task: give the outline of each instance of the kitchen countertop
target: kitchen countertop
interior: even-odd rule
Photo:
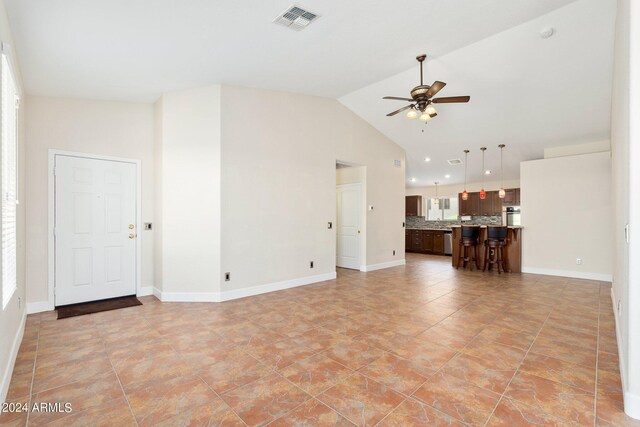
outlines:
[[[525,227],[523,226],[507,226],[507,228],[512,229],[521,229]],[[463,226],[461,225],[453,225],[450,227],[455,228],[459,228]],[[483,228],[487,228],[487,226],[485,225],[481,225],[478,227]]]
[[[436,231],[446,231],[448,232],[452,231],[451,228],[442,228],[422,227],[404,227],[408,230],[417,230]]]

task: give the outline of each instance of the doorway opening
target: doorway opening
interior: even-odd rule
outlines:
[[[366,240],[366,195],[365,185],[366,173],[366,167],[338,161],[336,165],[336,267],[357,270],[365,270]]]

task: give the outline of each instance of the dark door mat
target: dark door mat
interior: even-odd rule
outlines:
[[[142,303],[134,295],[122,297],[114,298],[103,300],[84,303],[73,304],[59,307],[56,308],[58,313],[58,319],[62,319],[77,316],[106,311],[142,305]]]

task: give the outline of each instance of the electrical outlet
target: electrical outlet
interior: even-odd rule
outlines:
[[[580,258],[576,258],[576,265],[582,265],[582,259]]]
[[[393,256],[397,255],[396,254],[396,252],[394,249],[393,251]]]
[[[225,281],[230,281],[230,272],[226,272],[225,275]]]
[[[310,261],[310,268],[314,268],[314,261]]]

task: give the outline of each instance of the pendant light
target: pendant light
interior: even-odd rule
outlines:
[[[499,198],[503,199],[505,197],[506,193],[503,187],[503,149],[505,146],[505,144],[500,144],[499,147],[501,151],[500,152],[500,156],[501,176],[501,187],[498,193]]]
[[[435,199],[433,200],[433,204],[435,205],[439,205],[438,190],[438,186],[439,182],[435,181],[437,182],[434,182],[435,186]]]
[[[485,165],[485,155],[486,147],[481,147],[482,155],[482,188],[479,194],[480,199],[482,200],[486,199],[486,192],[484,189],[484,185]]]
[[[467,177],[467,162],[469,150],[467,148],[465,151],[464,149],[465,157],[465,173],[464,186],[464,190],[461,196],[462,200],[468,200],[469,194],[466,189]]]

